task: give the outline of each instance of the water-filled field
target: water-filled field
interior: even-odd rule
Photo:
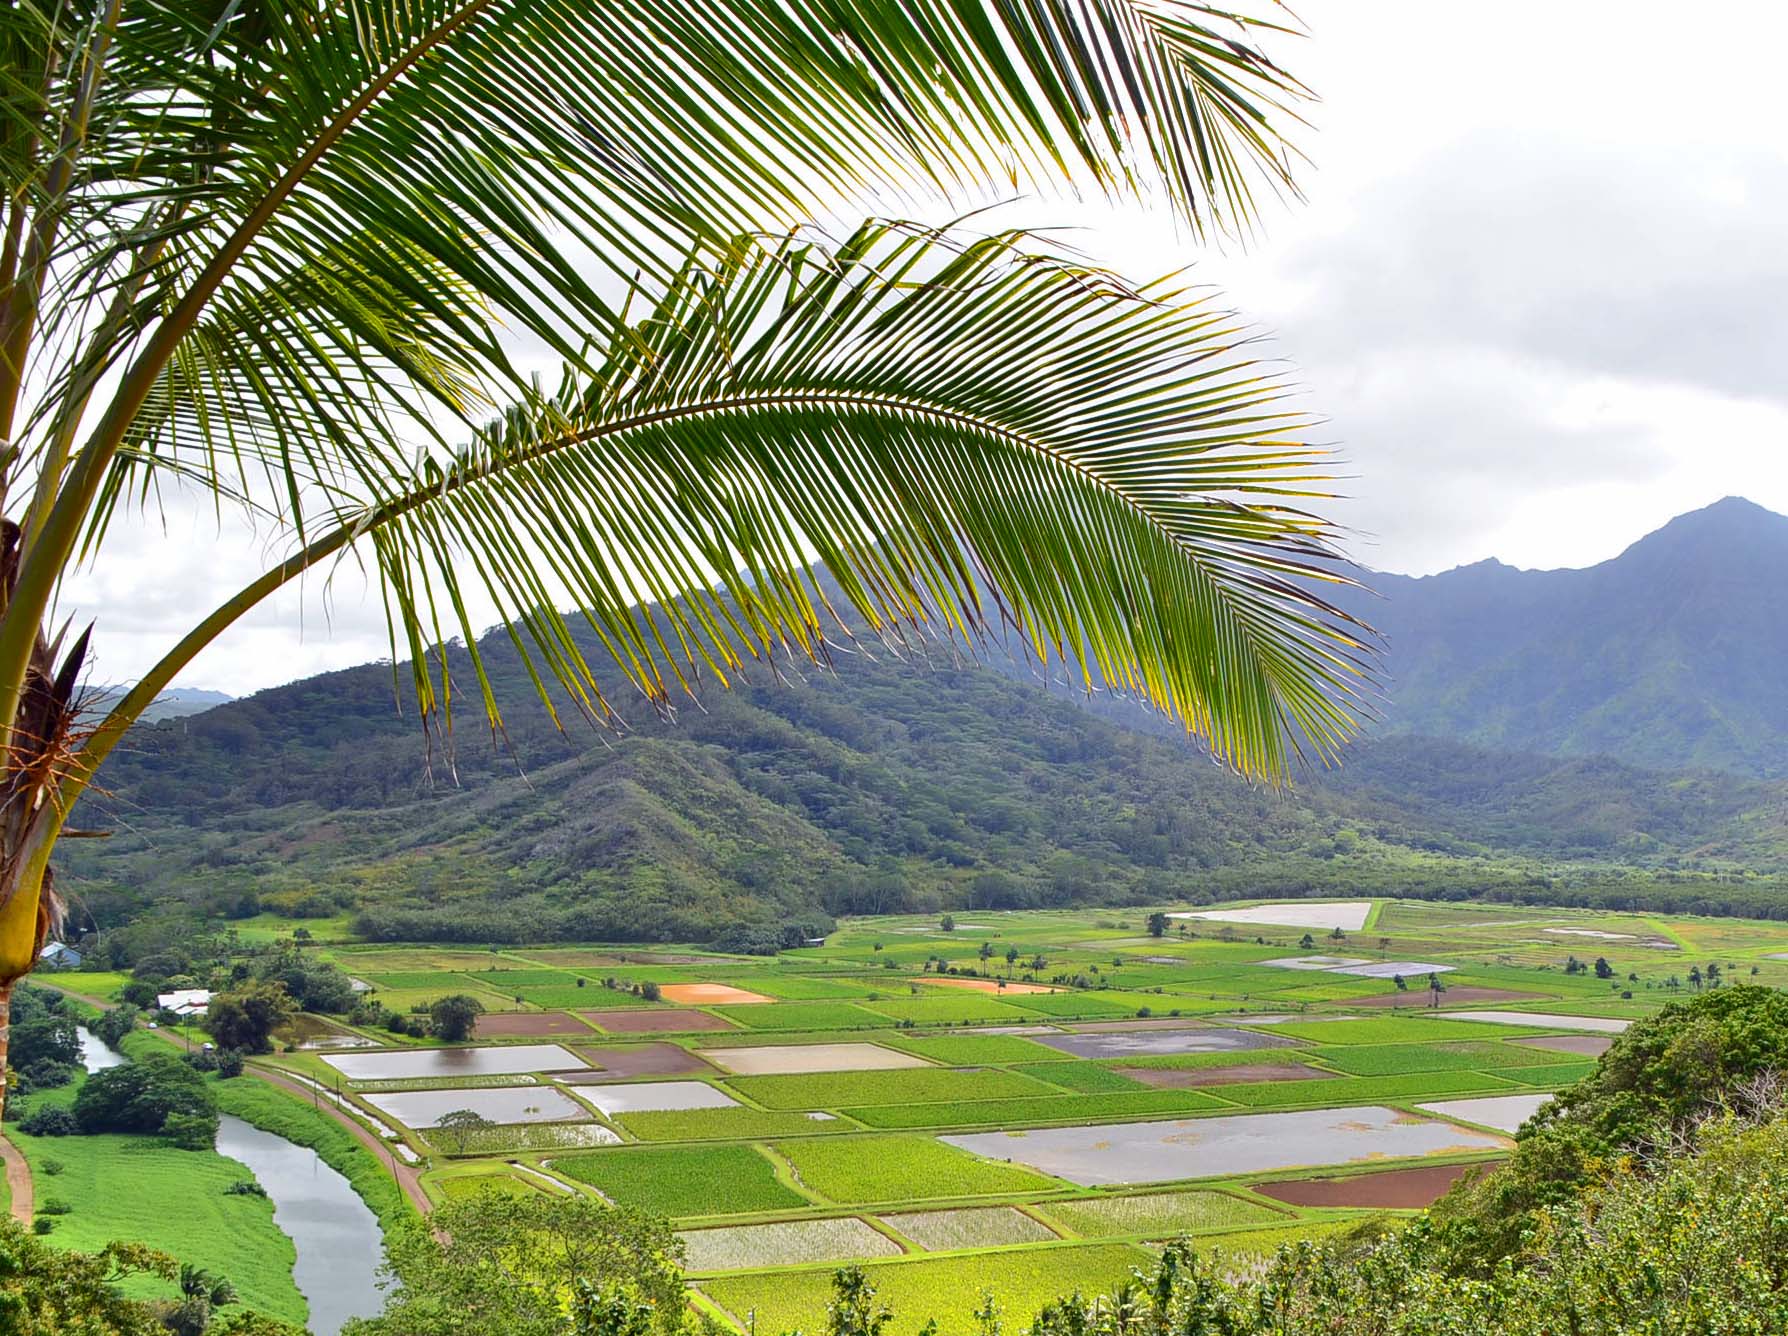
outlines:
[[[1387,1107],[1367,1106],[1316,1111],[1231,1116],[942,1137],[946,1143],[978,1155],[1001,1157],[1084,1186],[1164,1182],[1309,1166],[1498,1149],[1504,1141],[1439,1120],[1421,1120]]]
[[[412,947],[322,948],[403,1008],[456,991],[490,999],[477,1046],[431,1049],[369,1029],[335,1035],[342,1046],[273,1060],[395,1126],[437,1200],[481,1190],[582,1192],[669,1216],[686,1239],[698,1284],[720,1310],[767,1331],[823,1329],[832,1270],[858,1260],[899,1316],[885,1336],[912,1336],[934,1313],[946,1331],[971,1330],[983,1286],[996,1292],[1006,1330],[1023,1330],[1036,1303],[1077,1287],[1090,1292],[1122,1281],[1151,1245],[1182,1232],[1224,1259],[1254,1259],[1285,1243],[1426,1203],[1462,1175],[1493,1169],[1522,1121],[1554,1092],[1583,1077],[1627,1026],[1715,975],[1788,986],[1781,926],[1466,904],[1360,901],[1168,907],[1165,925],[1140,910],[980,912],[953,927],[916,917],[847,919],[823,943],[765,958],[599,946],[436,951]],[[485,1127],[432,1129],[426,1120],[463,1108],[489,1119]]]

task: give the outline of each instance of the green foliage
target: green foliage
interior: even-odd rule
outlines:
[[[1604,1054],[1591,1074],[1554,1097],[1525,1128],[1506,1167],[1481,1181],[1458,1185],[1435,1209],[1451,1266],[1466,1274],[1485,1275],[1517,1251],[1543,1208],[1569,1202],[1620,1163],[1672,1145],[1687,1127],[1724,1107],[1775,1098],[1774,1082],[1788,1069],[1788,995],[1748,984],[1699,994],[1634,1023]]]
[[[176,1272],[173,1259],[137,1244],[116,1242],[93,1254],[42,1245],[12,1220],[0,1218],[0,1329],[16,1336],[166,1336],[166,1329],[151,1305],[121,1296],[118,1281],[141,1274],[170,1279]]]
[[[170,1052],[158,1052],[87,1076],[75,1098],[72,1111],[82,1133],[163,1133],[176,1138],[182,1146],[202,1140],[207,1148],[217,1129],[217,1103],[200,1075]]]
[[[617,1203],[672,1217],[706,1216],[807,1206],[807,1200],[778,1179],[771,1161],[761,1152],[745,1144],[654,1149],[617,1148],[555,1158],[554,1169],[562,1175],[592,1185]]]
[[[471,1037],[479,1017],[485,1009],[476,998],[466,994],[452,994],[435,1000],[428,1009],[433,1031],[437,1037],[450,1042],[463,1042]]]
[[[213,997],[203,1023],[220,1047],[256,1054],[271,1052],[271,1036],[276,1029],[295,1014],[298,1008],[282,982],[259,981]]]
[[[690,1322],[679,1266],[681,1248],[665,1221],[629,1208],[608,1206],[583,1195],[482,1193],[450,1200],[438,1208],[427,1225],[416,1221],[387,1237],[388,1266],[398,1285],[381,1317],[348,1323],[345,1336],[564,1336],[567,1297],[582,1294],[571,1307],[592,1321],[608,1306],[578,1284],[624,1299],[627,1332],[677,1333]]]

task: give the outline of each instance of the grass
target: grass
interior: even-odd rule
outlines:
[[[850,1116],[874,1128],[895,1129],[1013,1126],[1041,1123],[1111,1121],[1179,1113],[1208,1112],[1225,1108],[1221,1101],[1199,1090],[1144,1089],[1133,1092],[1076,1095],[1072,1094],[951,1104],[895,1105],[845,1110]]]
[[[800,1112],[762,1110],[739,1106],[727,1108],[642,1112],[620,1115],[615,1121],[641,1141],[664,1142],[712,1139],[743,1139],[785,1136],[857,1126],[854,1122],[838,1120],[817,1121]]]
[[[1283,1222],[1286,1214],[1263,1205],[1214,1191],[1186,1191],[1140,1195],[1087,1198],[1046,1203],[1039,1208],[1044,1215],[1082,1236],[1092,1238],[1165,1235],[1206,1232],[1251,1225]]]
[[[47,971],[38,979],[33,980],[101,1001],[109,1001],[116,992],[133,979],[129,973],[110,971]]]
[[[1253,1109],[1301,1105],[1366,1104],[1389,1100],[1427,1098],[1458,1093],[1515,1093],[1507,1082],[1476,1071],[1418,1073],[1381,1077],[1362,1077],[1230,1085],[1220,1088],[1221,1097]]]
[[[712,1007],[712,1011],[741,1026],[756,1030],[805,1031],[842,1030],[887,1027],[888,1018],[847,1003],[813,1002],[791,1002],[787,1003],[749,1004]]]
[[[929,1036],[899,1036],[888,1041],[891,1046],[915,1055],[950,1066],[995,1065],[1057,1061],[1067,1056],[1049,1047],[1019,1036],[966,1034]]]
[[[1260,1028],[1269,1033],[1306,1040],[1319,1045],[1423,1044],[1451,1040],[1486,1041],[1543,1033],[1543,1029],[1513,1026],[1498,1027],[1494,1032],[1488,1032],[1485,1023],[1420,1017],[1376,1017],[1357,1020],[1295,1022]]]
[[[264,1197],[226,1194],[228,1186],[253,1177],[245,1167],[214,1152],[183,1152],[156,1138],[115,1135],[39,1138],[9,1128],[8,1134],[30,1163],[39,1208],[51,1198],[68,1203],[72,1211],[59,1217],[47,1241],[58,1247],[94,1253],[112,1241],[137,1241],[230,1279],[246,1306],[292,1322],[303,1323],[309,1311],[292,1278],[295,1247],[273,1222],[271,1202]],[[122,1287],[132,1298],[169,1297],[175,1293],[172,1284],[141,1276]],[[73,1086],[46,1093],[61,1103],[72,1102]],[[61,1161],[64,1171],[51,1176],[42,1167],[47,1160]]]
[[[894,1104],[991,1100],[1051,1093],[1049,1087],[1029,1077],[998,1069],[908,1068],[902,1069],[730,1077],[726,1084],[750,1100],[771,1109],[812,1109]]]
[[[316,1151],[321,1159],[344,1176],[377,1217],[383,1230],[388,1231],[414,1214],[401,1189],[377,1157],[333,1118],[318,1111],[307,1101],[287,1093],[267,1083],[247,1076],[227,1081],[210,1080],[220,1108],[261,1129]]]
[[[770,1267],[818,1262],[833,1262],[898,1255],[902,1250],[899,1244],[854,1216],[837,1218],[777,1222],[688,1231],[681,1235],[687,1250],[685,1270],[695,1273]]]
[[[1039,1191],[1057,1186],[1054,1180],[1024,1168],[988,1161],[926,1137],[912,1136],[869,1138],[844,1136],[778,1143],[774,1148],[788,1160],[804,1188],[839,1203],[883,1203]]]
[[[553,1168],[559,1174],[590,1185],[618,1204],[638,1207],[672,1218],[735,1214],[802,1207],[811,1204],[778,1178],[772,1161],[757,1149],[742,1145],[710,1146],[648,1149],[625,1147],[554,1159]]]
[[[434,1184],[442,1197],[449,1201],[461,1200],[487,1191],[514,1197],[531,1197],[539,1190],[531,1184],[513,1175],[504,1173],[480,1173],[482,1174],[443,1177]]]
[[[1122,1245],[1042,1246],[983,1256],[924,1258],[868,1264],[864,1269],[877,1291],[877,1299],[894,1310],[884,1336],[914,1336],[934,1317],[940,1331],[958,1333],[978,1330],[973,1311],[981,1305],[983,1288],[992,1290],[1011,1330],[1022,1330],[1036,1311],[1057,1297],[1078,1289],[1089,1294],[1110,1289],[1127,1279],[1131,1268],[1148,1261],[1140,1250]],[[755,1312],[755,1329],[760,1332],[823,1331],[832,1287],[829,1269],[803,1272],[729,1277],[704,1282],[700,1288],[742,1323]]]
[[[1591,1074],[1596,1068],[1596,1062],[1566,1062],[1533,1067],[1497,1069],[1495,1074],[1503,1079],[1524,1085],[1549,1088],[1569,1085]]]
[[[1113,1069],[1090,1061],[1076,1060],[1028,1064],[1013,1069],[1062,1088],[1078,1093],[1099,1093],[1142,1090],[1146,1086]]]
[[[905,997],[863,1003],[865,1008],[893,1021],[910,1021],[918,1025],[945,1024],[986,1021],[1020,1023],[1032,1018],[1006,1001],[991,996],[970,993],[965,995]]]
[[[1057,1234],[1039,1221],[1012,1206],[992,1206],[882,1215],[881,1220],[929,1252],[998,1247],[1055,1240]]]

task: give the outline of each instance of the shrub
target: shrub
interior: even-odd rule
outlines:
[[[258,1181],[251,1179],[235,1181],[225,1188],[225,1195],[235,1195],[259,1197],[267,1197],[267,1192]]]
[[[185,1150],[202,1151],[213,1149],[219,1124],[218,1115],[214,1112],[172,1112],[167,1115],[160,1130],[175,1146]]]
[[[65,1172],[66,1166],[62,1161],[52,1158],[45,1158],[39,1162],[38,1169],[47,1176],[57,1176]]]
[[[55,1222],[51,1217],[39,1216],[33,1220],[33,1232],[38,1235],[48,1235],[54,1228]]]
[[[237,1049],[223,1049],[216,1056],[216,1070],[220,1079],[234,1079],[243,1073],[245,1065],[243,1054]]]
[[[45,1198],[38,1203],[36,1209],[37,1214],[48,1216],[58,1216],[70,1214],[73,1207],[66,1201],[55,1198]]]
[[[20,1122],[18,1130],[33,1136],[64,1136],[77,1134],[82,1130],[73,1112],[66,1108],[52,1106],[35,1110]]]

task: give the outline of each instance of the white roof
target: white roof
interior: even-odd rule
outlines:
[[[157,995],[157,1007],[178,1011],[184,1009],[208,1007],[213,995],[210,990],[200,989],[185,989]]]

